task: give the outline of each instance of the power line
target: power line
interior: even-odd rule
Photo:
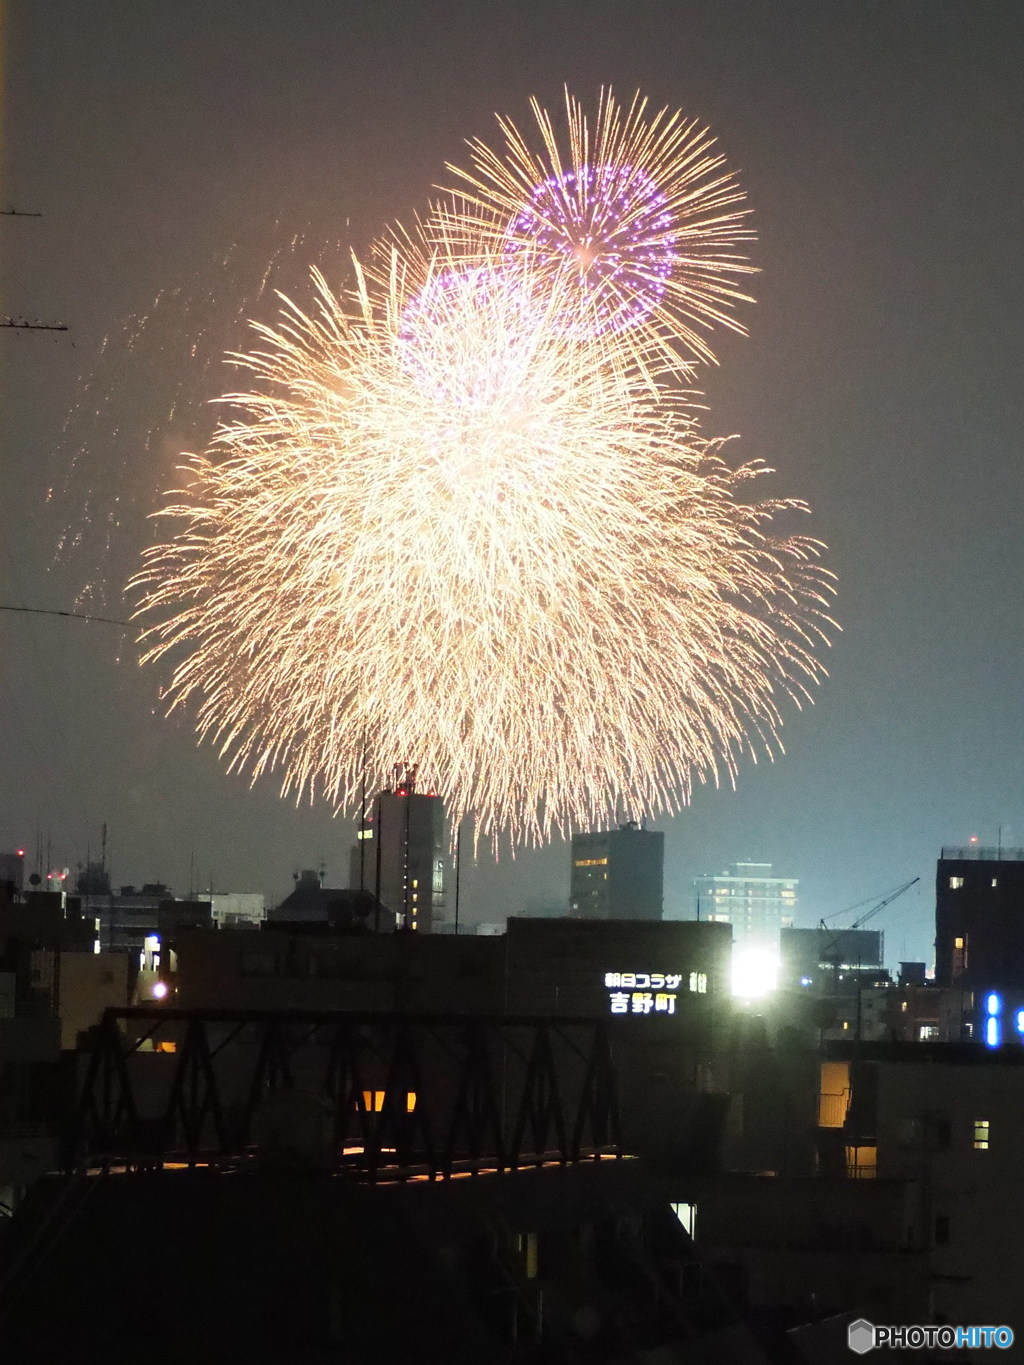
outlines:
[[[15,318],[5,315],[0,321],[0,327],[24,330],[38,330],[56,332],[65,332],[69,330],[67,325],[58,323],[46,323],[39,321],[31,322],[23,318]]]
[[[0,604],[0,611],[56,616],[116,625],[125,628],[131,628],[132,622],[95,615],[69,611]]]
[[[26,631],[30,648],[29,652],[34,659],[38,678],[37,687],[42,700],[50,704],[49,728],[53,730],[60,744],[60,753],[65,756],[75,753],[64,725],[64,709],[58,705],[53,683],[54,675],[49,659],[45,658],[35,626],[28,622]],[[73,808],[77,804],[79,828],[83,830],[89,827],[93,791],[86,789],[81,776],[89,770],[79,762],[65,762],[61,771],[67,774],[64,780],[55,784],[49,799],[49,805],[68,803],[64,808],[74,819]],[[48,610],[29,607],[24,603],[25,593],[20,581],[19,570],[9,546],[5,540],[4,550],[9,569],[10,582],[15,595],[21,599],[21,605],[3,604],[3,609],[31,615],[52,613]],[[58,615],[75,616],[80,613],[57,612]],[[79,740],[78,732],[72,730],[77,744]]]
[[[22,317],[14,317],[5,314],[0,320],[0,328],[57,332],[67,332],[68,328],[65,324],[57,323],[45,323],[39,320],[31,321]],[[17,210],[14,206],[0,211],[0,216],[4,216],[28,218],[40,218],[44,216],[39,212]]]

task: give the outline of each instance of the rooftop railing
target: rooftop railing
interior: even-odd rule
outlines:
[[[1024,861],[1024,847],[986,846],[978,844],[970,844],[962,847],[943,846],[941,852],[941,861]]]

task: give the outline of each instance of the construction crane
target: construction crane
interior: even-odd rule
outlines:
[[[830,963],[833,976],[833,993],[835,993],[838,982],[839,956],[830,956],[839,944],[843,935],[860,929],[877,914],[920,881],[920,877],[914,877],[888,893],[847,928],[838,930],[819,955],[819,963]],[[830,926],[823,917],[819,922],[819,929],[827,932]],[[847,912],[841,911],[827,918],[834,919],[839,915]]]
[[[840,934],[858,929],[905,892],[920,881],[920,877],[914,877],[888,893],[870,909],[846,929],[838,930]],[[849,911],[840,911],[819,921],[819,928],[828,930],[828,920],[834,919]],[[850,908],[856,909],[860,906],[856,905]]]

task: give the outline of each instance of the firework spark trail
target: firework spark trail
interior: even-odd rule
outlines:
[[[234,246],[199,267],[179,284],[159,289],[141,308],[125,317],[116,333],[103,339],[96,362],[78,376],[76,395],[61,429],[63,475],[46,496],[54,519],[54,563],[75,563],[81,586],[74,600],[76,609],[113,607],[120,602],[126,576],[119,566],[127,559],[135,560],[144,542],[137,538],[147,515],[163,496],[184,442],[208,436],[206,402],[217,389],[224,345],[230,337],[236,345],[245,333],[249,309],[260,301],[274,272],[289,269],[302,233],[277,241],[254,273],[248,255]],[[274,222],[271,238],[281,239],[280,223]],[[168,432],[180,423],[175,445]]]
[[[740,751],[776,744],[779,691],[801,698],[823,671],[812,652],[823,637],[831,579],[816,563],[818,544],[801,537],[771,538],[769,519],[792,502],[750,504],[742,500],[759,467],[731,469],[696,429],[693,400],[658,379],[663,337],[650,328],[607,326],[607,299],[545,261],[546,242],[515,249],[460,224],[448,233],[435,218],[423,243],[399,235],[352,294],[340,299],[317,276],[314,308],[306,314],[285,299],[277,328],[258,326],[260,349],[234,359],[254,378],[254,392],[236,395],[207,455],[191,458],[189,487],[165,513],[181,526],[176,538],[150,550],[137,581],[149,660],[171,656],[171,706],[194,705],[199,729],[238,770],[280,773],[284,791],[354,806],[362,780],[384,782],[397,757],[419,763],[456,821],[472,810],[483,835],[532,842],[574,825],[614,818],[615,809],[673,810],[686,802],[694,782],[733,772]]]

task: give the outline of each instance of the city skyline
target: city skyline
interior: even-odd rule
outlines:
[[[521,8],[478,32],[469,6],[443,5],[446,24],[368,18],[349,29],[331,6],[306,4],[307,27],[267,20],[246,55],[233,49],[242,7],[183,8],[188,24],[114,5],[104,19],[60,11],[37,33],[26,8],[9,7],[4,201],[44,218],[4,221],[4,313],[61,320],[71,331],[4,335],[7,467],[7,578],[16,604],[117,617],[157,493],[172,484],[180,455],[208,435],[206,400],[224,387],[219,354],[240,342],[240,315],[273,312],[259,285],[293,285],[312,249],[332,271],[349,245],[363,245],[447,159],[459,159],[463,134],[489,135],[495,107],[524,112],[528,94],[639,87],[711,124],[749,193],[759,240],[748,338],[721,339],[722,370],[701,373],[719,429],[742,432],[738,453],[780,467],[771,489],[806,494],[840,579],[838,638],[815,707],[786,713],[777,762],[741,765],[737,791],[698,789],[691,810],[666,821],[666,914],[682,913],[693,876],[744,858],[768,860],[801,879],[800,921],[810,924],[917,874],[927,888],[942,844],[1024,842],[1021,722],[1013,681],[1023,670],[1011,591],[1021,572],[1015,357],[1020,341],[1019,281],[1011,268],[1019,209],[1019,14],[943,3],[827,13],[812,4],[783,3],[753,20],[739,6],[639,4],[628,23],[612,5]],[[284,894],[294,868],[325,861],[342,875],[353,827],[222,773],[214,754],[195,749],[190,723],[163,719],[154,685],[115,626],[3,613],[7,750],[0,843],[33,851],[37,829],[73,867],[109,822],[117,880],[184,885],[190,861],[233,889]],[[568,843],[464,870],[463,895],[468,916],[489,921],[568,889]],[[884,925],[893,956],[931,959],[931,896],[905,897]],[[365,72],[392,73],[379,92]]]

